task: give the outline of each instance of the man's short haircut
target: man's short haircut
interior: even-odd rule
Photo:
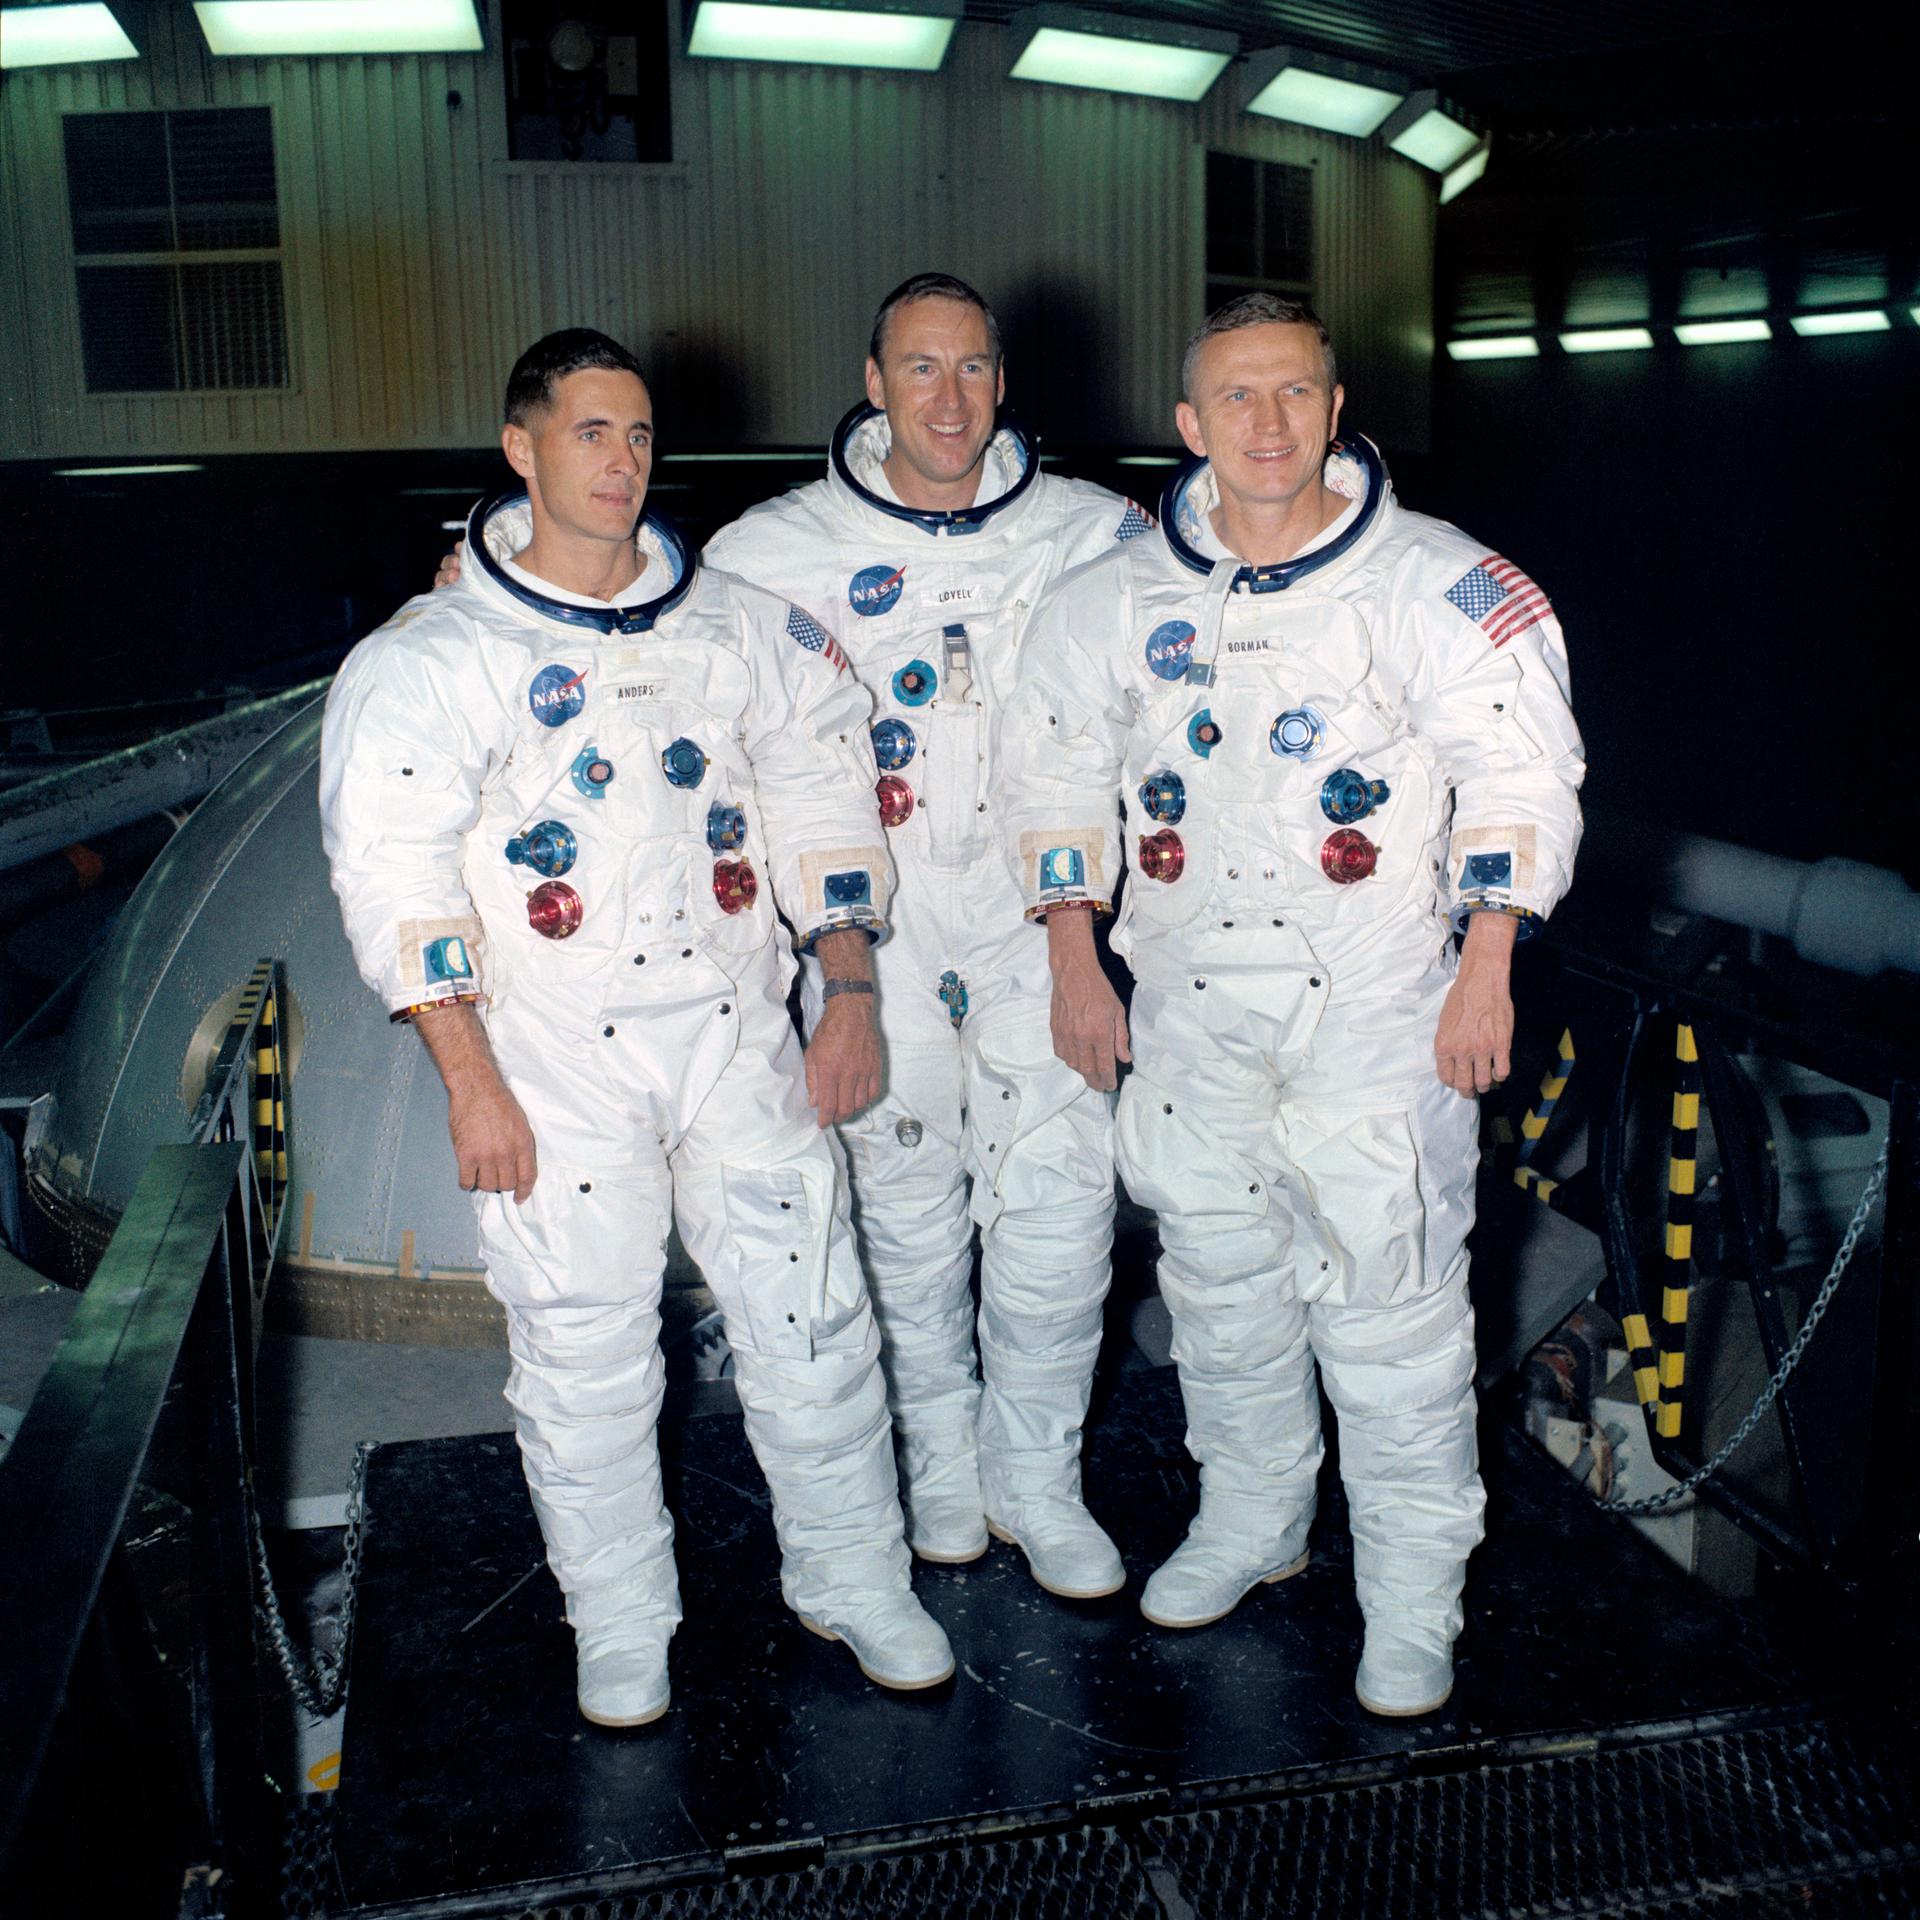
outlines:
[[[894,289],[882,302],[874,318],[869,347],[870,358],[878,365],[883,365],[884,336],[887,322],[896,309],[911,302],[930,297],[951,299],[973,307],[981,313],[986,323],[992,357],[996,363],[1002,358],[1001,335],[997,320],[983,295],[967,282],[950,274],[929,272],[914,275]]]
[[[1183,357],[1181,373],[1182,396],[1191,404],[1194,369],[1201,349],[1214,336],[1253,326],[1271,324],[1304,325],[1313,329],[1323,352],[1329,395],[1338,383],[1337,367],[1329,330],[1319,316],[1304,302],[1265,292],[1254,292],[1235,297],[1214,311],[1188,341]]]
[[[574,372],[594,369],[627,372],[644,381],[644,373],[634,356],[616,341],[594,329],[566,328],[546,335],[523,352],[510,373],[505,396],[505,421],[523,428],[552,405],[557,383]]]

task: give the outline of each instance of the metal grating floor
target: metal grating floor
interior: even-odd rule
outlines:
[[[1148,1822],[1145,1843],[1164,1857],[1196,1916],[1284,1913],[1291,1920],[1410,1920],[1430,1915],[1746,1913],[1753,1894],[1870,1869],[1897,1869],[1920,1887],[1920,1812],[1911,1729],[1901,1720],[1866,1728],[1817,1722],[1669,1741],[1228,1807]],[[1823,1905],[1788,1905],[1785,1912],[1825,1913]]]
[[[584,1891],[436,1903],[435,1911],[483,1920],[971,1920],[1476,1920],[1548,1915],[1599,1920],[1866,1920],[1920,1913],[1920,1741],[1905,1715],[1854,1721],[1812,1720],[1264,1797],[1124,1822],[842,1859],[807,1869],[668,1889]],[[331,1808],[309,1801],[290,1825],[283,1920],[331,1916]]]

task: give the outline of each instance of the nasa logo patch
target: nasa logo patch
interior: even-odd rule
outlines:
[[[533,717],[547,728],[556,728],[576,717],[583,711],[586,695],[582,684],[588,669],[576,672],[561,664],[550,664],[537,671],[529,686],[528,701]]]
[[[876,565],[860,569],[851,579],[848,589],[848,601],[853,612],[863,617],[875,617],[889,612],[900,600],[906,567]]]
[[[1187,621],[1175,620],[1161,624],[1148,636],[1144,650],[1146,663],[1153,674],[1165,681],[1177,681],[1186,675],[1196,635],[1195,627]]]

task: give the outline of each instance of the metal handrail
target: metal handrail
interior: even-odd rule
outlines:
[[[79,1800],[96,1821],[104,1782],[125,1770],[103,1756],[82,1754],[79,1779],[60,1728],[86,1724],[92,1645],[105,1639],[116,1661],[157,1673],[163,1662],[144,1620],[121,1602],[132,1589],[121,1538],[170,1396],[185,1427],[191,1479],[192,1623],[191,1724],[178,1730],[189,1779],[177,1785],[184,1830],[168,1835],[173,1886],[189,1868],[200,1887],[219,1884],[221,1913],[264,1915],[271,1907],[272,1809],[264,1762],[250,1530],[254,1342],[259,1304],[281,1229],[287,1160],[281,968],[271,961],[256,966],[194,1117],[192,1142],[156,1147],[0,1468],[0,1535],[12,1543],[13,1572],[0,1594],[0,1909],[40,1891],[39,1874],[76,1871],[68,1842],[56,1863],[45,1856],[47,1834],[79,1831]],[[155,1784],[142,1777],[127,1792],[151,1795]]]
[[[1874,1474],[1889,1496],[1875,1529],[1892,1546],[1914,1501],[1909,1471],[1879,1457],[1910,1425],[1914,1382],[1898,1356],[1914,1352],[1920,1281],[1911,1253],[1920,1206],[1920,1056],[1853,1032],[1767,1018],[1712,990],[1684,987],[1602,957],[1560,949],[1539,958],[1577,992],[1597,987],[1613,1004],[1589,1021],[1574,1013],[1582,1076],[1594,1094],[1587,1167],[1561,1180],[1541,1179],[1531,1166],[1515,1164],[1514,1184],[1599,1236],[1627,1335],[1651,1458],[1676,1481],[1697,1480],[1697,1492],[1776,1555],[1832,1573],[1861,1558],[1839,1534],[1810,1471],[1800,1408],[1791,1393],[1776,1389],[1772,1404],[1798,1500],[1813,1537],[1804,1539],[1722,1481],[1706,1477],[1680,1444],[1680,1384],[1687,1374],[1684,1301],[1654,1316],[1643,1279],[1638,1224],[1629,1190],[1627,1123],[1638,1064],[1648,1035],[1672,1024],[1683,1037],[1682,1062],[1698,1047],[1698,1105],[1712,1122],[1726,1176],[1723,1193],[1730,1213],[1729,1259],[1747,1283],[1768,1368],[1779,1376],[1791,1342],[1780,1302],[1764,1225],[1764,1201],[1748,1170],[1764,1146],[1741,1102],[1728,1032],[1737,1034],[1739,1050],[1759,1049],[1890,1101],[1890,1111],[1873,1392]],[[1669,1193],[1666,1295],[1689,1286],[1691,1234],[1676,1242],[1676,1213]]]

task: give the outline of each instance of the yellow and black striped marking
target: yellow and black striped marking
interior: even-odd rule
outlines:
[[[1665,1237],[1666,1272],[1661,1305],[1661,1334],[1658,1364],[1659,1403],[1655,1417],[1656,1432],[1663,1438],[1677,1438],[1682,1426],[1686,1353],[1686,1335],[1692,1271],[1692,1238],[1696,1191],[1700,1087],[1699,1059],[1693,1028],[1681,1021],[1676,1032],[1676,1062]]]
[[[250,1077],[250,1094],[254,1164],[270,1222],[276,1220],[288,1179],[288,1159],[280,1000],[271,962],[264,962],[256,970],[241,1001],[245,1008],[249,1000],[260,1007]]]
[[[1530,1163],[1534,1150],[1547,1128],[1557,1103],[1564,1092],[1572,1071],[1575,1057],[1573,1037],[1570,1029],[1563,1031],[1558,1046],[1556,1060],[1543,1078],[1535,1103],[1522,1120],[1520,1141],[1513,1174],[1515,1184],[1543,1202],[1549,1201],[1559,1182],[1542,1177],[1531,1168]]]
[[[1657,1411],[1659,1399],[1659,1379],[1658,1362],[1647,1318],[1644,1313],[1632,1312],[1624,1316],[1622,1324],[1637,1399],[1642,1408],[1652,1413]]]

